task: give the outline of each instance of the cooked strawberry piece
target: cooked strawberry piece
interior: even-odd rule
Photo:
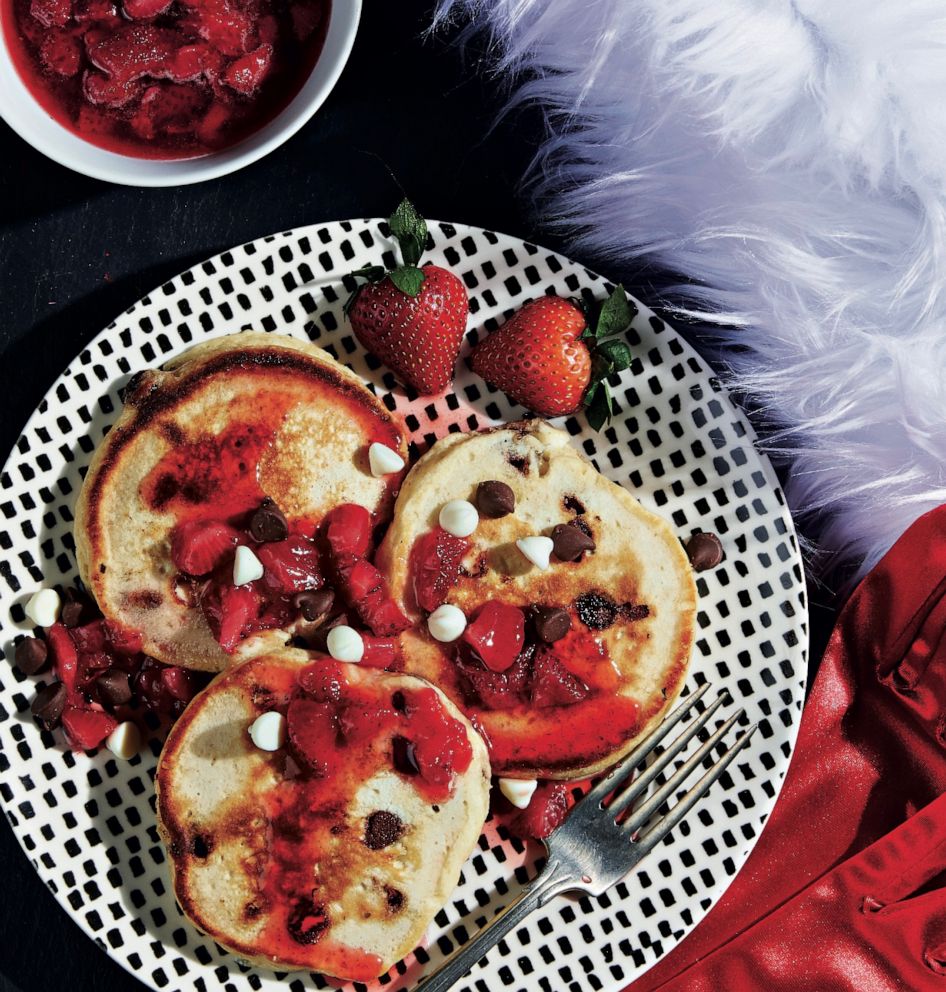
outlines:
[[[143,639],[141,633],[112,620],[104,620],[103,624],[109,645],[113,651],[121,655],[134,655],[139,653],[143,646]]]
[[[531,675],[531,665],[535,647],[528,645],[509,668],[502,672],[496,672],[485,669],[477,659],[458,658],[456,663],[467,682],[472,694],[472,702],[481,704],[485,709],[494,710],[510,709],[528,701],[528,692]]]
[[[589,687],[569,671],[554,654],[552,650],[540,647],[535,654],[531,692],[533,705],[539,708],[555,706],[566,706],[579,702],[587,697],[590,693]]]
[[[131,125],[136,134],[148,140],[159,134],[179,134],[192,132],[194,118],[203,108],[206,103],[206,96],[194,87],[189,85],[165,84],[152,86],[145,90],[138,109],[131,119]],[[199,563],[201,553],[209,553],[214,542],[206,537],[197,540],[197,558],[191,558],[192,562]],[[222,545],[224,555],[229,551],[231,545],[227,542]],[[210,571],[215,567],[216,562],[212,562]]]
[[[214,636],[225,652],[232,653],[246,636],[259,628],[258,622],[262,601],[256,589],[250,584],[238,587],[212,582],[205,590],[200,599],[201,608]]]
[[[564,820],[572,804],[569,788],[566,783],[545,781],[539,783],[527,807],[516,814],[510,822],[509,827],[512,832],[521,838],[543,839],[549,836]]]
[[[128,18],[132,20],[150,20],[165,12],[171,5],[172,0],[123,0],[123,9]]]
[[[414,595],[418,607],[428,612],[432,612],[445,601],[448,592],[455,586],[459,576],[463,557],[470,550],[469,539],[456,537],[438,527],[417,539],[411,552],[411,568]]]
[[[85,25],[97,22],[120,23],[120,17],[112,0],[77,0],[74,7],[74,18],[78,24]]]
[[[178,569],[188,575],[201,576],[210,573],[228,557],[232,554],[240,539],[240,533],[226,524],[214,521],[190,520],[177,525],[171,533],[171,560]]]
[[[72,642],[77,650],[83,653],[92,653],[105,651],[109,638],[109,633],[105,620],[96,620],[87,624],[73,628],[70,632]]]
[[[83,92],[87,100],[94,105],[113,109],[123,107],[135,99],[140,92],[141,86],[133,82],[123,82],[112,79],[105,75],[95,72],[86,72],[83,78]]]
[[[339,727],[334,704],[316,702],[304,696],[299,696],[290,701],[287,713],[288,735],[298,758],[317,775],[327,777],[332,769],[332,758],[338,748]]]
[[[371,544],[372,526],[371,515],[367,509],[357,504],[343,504],[336,507],[326,515],[322,524],[326,540],[333,554],[337,558],[347,554],[363,557],[368,553]]]
[[[435,690],[428,688],[410,692],[407,711],[410,720],[408,735],[413,748],[413,758],[423,779],[444,795],[448,794],[455,773],[461,773],[468,768],[472,759],[472,749],[465,728],[447,712]]]
[[[77,691],[79,678],[79,655],[75,644],[68,630],[60,623],[56,623],[47,629],[45,636],[50,649],[57,673],[70,695]]]
[[[226,84],[236,91],[245,96],[250,96],[255,93],[268,75],[272,61],[273,49],[270,44],[263,44],[253,51],[237,59],[228,66],[221,77]]]
[[[225,0],[186,0],[185,5],[189,8],[189,12],[180,22],[185,29],[194,31],[225,55],[238,56],[245,54],[251,46],[254,26],[251,17]]]
[[[31,0],[30,7],[30,12],[33,17],[46,27],[65,26],[72,17],[72,5],[71,0]]]
[[[329,658],[325,658],[308,666],[300,673],[298,681],[303,690],[316,701],[322,703],[337,702],[341,699],[342,689],[347,683],[340,664]]]
[[[80,70],[82,50],[79,41],[68,32],[51,30],[45,37],[40,47],[40,57],[44,65],[52,71],[64,77],[72,77]]]
[[[209,45],[202,43],[182,46],[176,52],[170,64],[169,75],[175,82],[182,83],[195,80],[203,76],[214,77],[219,71],[223,63],[223,57]],[[206,99],[202,98],[201,103],[205,103]]]
[[[270,14],[267,14],[260,17],[257,26],[257,34],[261,44],[265,44],[274,45],[278,39],[279,33],[279,22],[276,17]]]
[[[396,638],[390,637],[379,637],[366,634],[362,634],[364,645],[364,653],[360,664],[376,668],[388,668],[396,662],[398,657],[398,642]]]
[[[92,750],[99,746],[118,726],[117,720],[111,715],[98,709],[67,705],[62,713],[62,724],[71,746],[77,750]]]
[[[383,727],[391,712],[384,707],[363,701],[343,701],[336,711],[339,731],[346,746],[361,747],[368,745],[378,734],[379,728]]]
[[[300,536],[292,536],[284,540],[262,544],[255,548],[255,553],[264,567],[264,575],[262,581],[267,588],[279,593],[287,594],[320,588],[325,583],[320,571],[318,550],[312,542]]]
[[[168,68],[179,45],[179,37],[176,32],[146,24],[131,23],[123,25],[90,44],[87,37],[87,49],[90,60],[116,84],[124,85],[146,76],[164,76],[168,74]]]
[[[409,626],[409,622],[391,598],[382,575],[370,562],[353,555],[347,555],[336,561],[340,585],[345,596],[360,618],[375,635],[388,636],[398,633]]]
[[[463,633],[463,639],[471,646],[487,668],[494,672],[503,672],[513,664],[522,650],[524,639],[525,618],[522,610],[517,607],[491,599],[480,607]]]

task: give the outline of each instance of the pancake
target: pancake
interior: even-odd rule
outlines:
[[[485,746],[464,717],[438,690],[411,676],[340,663],[291,648],[243,662],[217,677],[190,705],[169,734],[156,773],[158,828],[167,847],[176,898],[196,927],[239,956],[262,966],[320,971],[341,978],[366,981],[379,976],[418,945],[430,921],[448,899],[487,815],[490,771]],[[289,709],[290,743],[271,753],[256,749],[247,730],[261,712],[286,711],[290,696],[307,710]],[[451,727],[454,756],[465,749],[468,765],[454,757],[455,768],[430,762],[421,739],[431,725]],[[315,752],[327,764],[314,770],[307,764],[310,745],[295,746],[303,730],[318,741],[333,712],[341,715]],[[407,738],[416,746],[419,775],[395,770],[397,740]],[[434,720],[418,717],[420,701],[429,703]],[[305,686],[318,688],[317,696],[300,689],[298,679],[306,671]],[[334,682],[332,705],[318,702]]]
[[[239,529],[265,496],[273,499],[299,533],[310,536],[324,514],[339,503],[356,503],[370,510],[377,524],[388,519],[402,472],[373,478],[366,451],[377,440],[407,457],[402,427],[354,374],[316,346],[281,335],[246,332],[199,344],[158,370],[139,373],[129,383],[121,416],[96,451],[78,499],[74,531],[80,574],[108,621],[143,634],[143,651],[166,663],[212,671],[224,670],[232,662],[285,644],[295,625],[282,615],[273,629],[249,633],[230,654],[217,643],[197,603],[202,584],[182,577],[171,559],[171,540],[175,527],[189,521],[227,521]]]
[[[678,538],[663,519],[641,507],[631,494],[603,476],[571,446],[567,435],[538,420],[467,434],[451,434],[438,441],[409,472],[397,500],[394,519],[376,558],[397,603],[415,621],[424,619],[417,598],[418,557],[437,533],[440,508],[450,499],[474,501],[478,483],[494,479],[511,487],[515,496],[515,512],[497,519],[482,517],[462,553],[462,572],[440,599],[461,609],[469,621],[479,606],[493,599],[528,610],[532,605],[565,608],[573,626],[564,639],[548,647],[534,643],[507,672],[492,673],[462,646],[435,642],[422,622],[401,636],[405,670],[434,681],[463,709],[486,740],[494,773],[507,777],[569,779],[595,774],[614,763],[661,719],[684,685],[693,640],[696,594],[691,568]],[[571,523],[591,535],[597,547],[578,561],[560,562],[553,556],[546,571],[529,563],[515,543],[518,538],[549,535],[556,525]]]

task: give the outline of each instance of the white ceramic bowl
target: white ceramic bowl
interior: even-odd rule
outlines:
[[[0,30],[0,115],[14,131],[45,155],[63,165],[85,175],[119,184],[143,187],[172,186],[196,183],[230,173],[259,159],[288,139],[312,117],[334,87],[350,55],[361,14],[362,0],[333,0],[323,50],[311,74],[299,92],[283,111],[257,131],[234,145],[215,153],[196,158],[179,160],[150,160],[115,153],[93,145],[59,124],[34,99],[17,72]]]

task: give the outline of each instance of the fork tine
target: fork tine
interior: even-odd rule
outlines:
[[[733,726],[744,714],[744,710],[740,709],[723,724],[664,784],[624,821],[622,826],[627,832],[632,833],[644,826],[650,818],[659,808],[683,783]]]
[[[642,762],[663,739],[676,724],[680,722],[692,706],[708,691],[710,684],[705,682],[696,692],[682,700],[673,712],[646,738],[628,755],[610,770],[576,805],[575,809],[582,807],[588,808],[593,804],[598,804],[614,787],[615,783],[620,781],[637,765]]]
[[[723,704],[732,699],[725,689],[713,704],[691,723],[668,745],[666,749],[641,775],[631,780],[626,789],[616,794],[607,807],[616,818],[644,793],[654,779],[693,738],[706,724]]]
[[[754,725],[746,731],[713,767],[709,769],[672,809],[636,842],[636,851],[641,859],[646,856],[686,815],[689,811],[707,792],[740,751],[746,747],[758,726]]]

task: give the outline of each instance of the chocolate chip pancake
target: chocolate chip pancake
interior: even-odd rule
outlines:
[[[402,472],[373,475],[368,450],[376,442],[406,458],[406,444],[401,426],[355,375],[312,344],[276,334],[244,332],[198,345],[158,369],[135,375],[128,385],[123,412],[94,455],[76,507],[75,541],[80,574],[108,621],[143,634],[143,652],[168,663],[215,672],[235,661],[285,644],[301,618],[296,594],[318,590],[322,582],[312,541],[320,519],[337,504],[353,503],[369,509],[376,524],[387,520]],[[236,546],[245,544],[254,556],[241,551],[244,580],[233,571]]]
[[[616,761],[663,716],[684,685],[693,638],[696,593],[690,565],[676,535],[662,518],[642,508],[629,492],[603,476],[571,446],[567,435],[538,420],[467,434],[451,434],[437,442],[407,475],[396,504],[395,517],[376,558],[396,601],[418,624],[401,636],[404,668],[439,685],[464,710],[488,743],[494,773],[508,777],[576,778],[595,773]],[[477,505],[479,518],[472,535],[459,537],[443,529],[459,514],[445,504],[458,499]],[[429,630],[425,618],[443,604],[460,609],[467,626],[452,640],[449,627],[458,614],[436,613]]]
[[[440,692],[421,680],[290,649],[248,660],[219,675],[189,706],[168,737],[156,773],[158,828],[167,847],[175,893],[185,913],[199,929],[241,957],[263,966],[320,971],[341,978],[368,982],[415,948],[456,884],[461,867],[473,848],[487,813],[490,771],[485,746],[463,715]],[[288,736],[272,751],[259,749],[249,733],[263,713],[287,722]]]

